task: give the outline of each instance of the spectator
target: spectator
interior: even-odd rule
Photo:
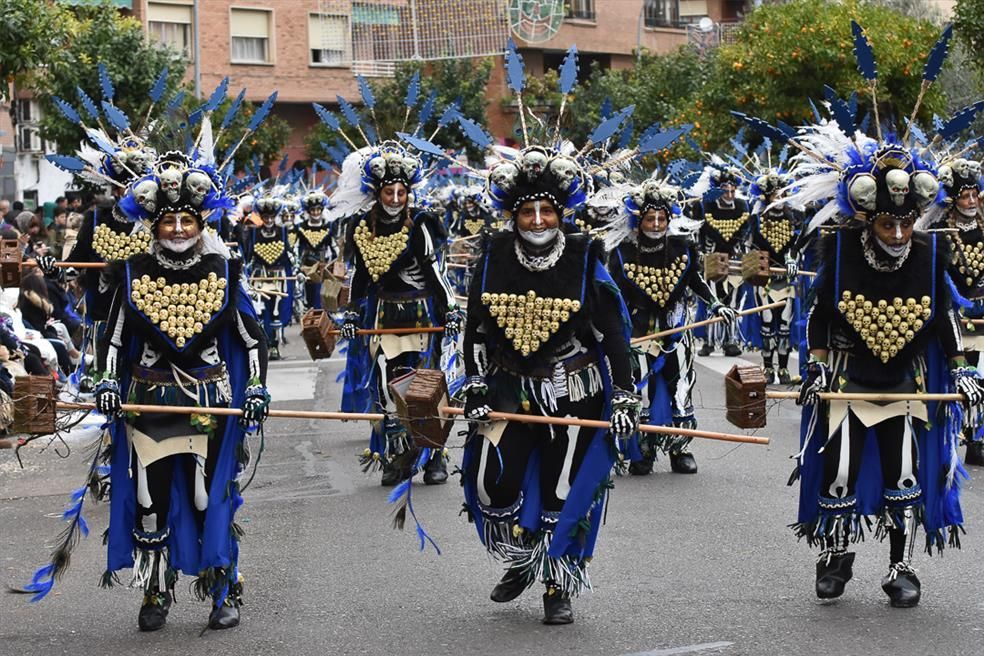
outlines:
[[[83,203],[82,199],[81,194],[77,193],[69,194],[68,201],[68,210],[71,212],[83,213]]]
[[[65,208],[56,207],[54,211],[53,220],[48,232],[48,243],[51,247],[51,251],[56,257],[60,256],[65,242],[67,222],[69,211]]]
[[[67,212],[68,208],[68,202],[67,198],[63,196],[56,197],[55,203],[56,213],[59,209]]]
[[[0,199],[0,221],[4,220],[7,214],[11,209],[10,202],[6,199]]]
[[[24,211],[24,206],[22,201],[14,201],[9,211],[4,216],[5,221],[10,224],[16,226],[16,217]]]
[[[40,332],[55,349],[59,367],[62,372],[70,372],[72,368],[72,356],[70,350],[74,352],[74,358],[79,355],[67,334],[67,328],[55,319],[53,305],[48,297],[47,286],[41,275],[35,270],[22,277],[17,306],[21,313],[25,327]]]
[[[70,212],[67,217],[64,233],[64,240],[61,252],[52,253],[64,261],[71,252],[75,245],[78,233],[84,218],[81,213],[74,212]]]

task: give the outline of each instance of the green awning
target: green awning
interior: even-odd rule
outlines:
[[[353,3],[352,8],[352,23],[366,25],[381,25],[396,26],[400,25],[400,18],[398,9],[390,6],[369,4],[361,4]]]

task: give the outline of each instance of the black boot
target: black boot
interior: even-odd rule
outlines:
[[[713,350],[711,346],[708,342],[705,342],[702,347],[698,351],[698,355],[704,357],[710,356],[712,354]]]
[[[170,593],[166,592],[148,592],[144,596],[138,617],[138,625],[140,631],[149,632],[158,630],[164,627],[172,601]]]
[[[723,345],[723,349],[725,356],[732,357],[737,357],[741,355],[742,351],[740,347],[736,344],[732,342],[728,342]]]
[[[914,571],[906,563],[892,563],[889,572],[882,580],[882,589],[888,595],[892,608],[908,608],[916,606],[919,602],[921,595],[920,583]]]
[[[675,453],[671,452],[669,455],[671,470],[676,473],[687,474],[697,474],[698,468],[694,456],[689,452],[681,452]]]
[[[408,477],[407,473],[403,469],[384,457],[382,467],[381,485],[385,487],[392,487],[397,485]]]
[[[218,630],[233,628],[239,625],[240,621],[240,612],[237,604],[228,602],[218,606],[213,606],[212,611],[210,612],[208,625],[209,629]]]
[[[984,466],[984,442],[980,441],[976,441],[972,442],[968,442],[965,460],[965,465],[980,466]]]
[[[790,385],[797,381],[793,378],[790,372],[787,368],[781,368],[778,373],[780,385]]]
[[[764,377],[767,385],[773,384],[775,377],[775,370],[770,366],[764,366],[763,371]]]
[[[840,597],[843,593],[847,582],[853,577],[853,564],[855,557],[854,552],[844,552],[837,554],[832,554],[823,551],[816,565],[816,596],[821,599],[832,599]]]
[[[569,624],[574,622],[574,618],[570,599],[569,595],[564,594],[557,588],[549,585],[543,596],[544,610],[544,616],[543,623],[549,625],[556,625]]]
[[[438,451],[425,463],[424,468],[423,480],[426,485],[442,485],[447,482],[448,476],[446,463],[442,453]]]
[[[650,475],[653,471],[654,458],[651,456],[642,456],[644,457],[640,460],[631,461],[628,468],[629,474],[637,476],[643,476]]]
[[[516,569],[508,569],[498,584],[493,589],[490,596],[491,600],[498,603],[505,603],[513,600],[519,597],[529,585],[524,581],[520,571]]]

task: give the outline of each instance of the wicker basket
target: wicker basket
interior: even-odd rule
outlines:
[[[417,447],[442,448],[447,441],[452,425],[450,420],[441,418],[440,408],[448,404],[449,395],[445,377],[443,371],[431,369],[416,369],[405,375],[395,379],[389,383],[389,389],[395,401],[400,420],[410,433]]]
[[[22,253],[18,240],[0,240],[0,286],[7,288],[15,288],[20,286],[21,276],[20,269],[22,261]]]
[[[47,435],[55,432],[55,392],[54,379],[48,376],[24,376],[15,378],[14,385],[14,417],[12,428],[13,433]]]
[[[766,426],[766,381],[763,370],[759,366],[745,365],[735,365],[725,377],[727,418],[731,423],[740,428],[760,428]]]
[[[728,253],[721,253],[716,252],[704,254],[704,277],[707,282],[718,282],[727,278],[729,274],[729,262],[730,258]]]
[[[771,278],[769,256],[766,251],[750,251],[743,256],[741,267],[742,277],[745,282],[757,287],[765,286],[769,282]]]
[[[335,347],[336,341],[336,335],[331,332],[335,328],[334,323],[324,310],[312,309],[303,315],[301,321],[301,335],[312,359],[316,360],[330,357]]]

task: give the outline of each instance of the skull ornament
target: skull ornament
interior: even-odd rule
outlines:
[[[939,190],[939,183],[935,176],[926,171],[918,171],[911,176],[910,181],[921,205],[927,205],[935,199]]]
[[[511,162],[502,162],[494,167],[490,173],[490,179],[493,184],[502,190],[508,192],[515,186],[516,177],[520,174],[517,166]]]
[[[555,157],[549,164],[549,169],[560,183],[560,187],[565,191],[569,191],[577,175],[577,166],[574,161],[566,157]]]
[[[546,153],[542,150],[538,149],[530,149],[522,156],[522,169],[526,176],[532,180],[539,177],[546,167],[548,160]]]
[[[373,178],[380,180],[385,177],[386,167],[386,162],[384,158],[380,156],[376,156],[369,160],[368,165],[369,170]]]
[[[202,171],[193,170],[184,178],[185,185],[189,192],[189,197],[193,205],[200,206],[212,187],[212,183],[208,175]]]
[[[860,174],[853,179],[848,188],[849,195],[853,203],[869,211],[876,210],[877,184],[875,178],[869,174]]]
[[[415,157],[405,156],[401,160],[401,164],[404,176],[409,180],[413,179],[419,167],[420,163]]]
[[[158,176],[160,180],[160,189],[165,192],[169,203],[176,203],[180,197],[183,175],[183,171],[177,167],[173,166],[161,171]]]
[[[133,196],[141,207],[150,214],[155,214],[157,205],[157,195],[159,188],[157,183],[151,179],[145,179],[134,186],[132,192]]]
[[[910,175],[906,172],[900,169],[895,169],[888,171],[885,178],[891,199],[898,208],[903,205],[909,192]]]
[[[947,187],[952,187],[954,181],[953,174],[953,170],[950,165],[944,165],[939,167],[937,174],[940,183]]]

